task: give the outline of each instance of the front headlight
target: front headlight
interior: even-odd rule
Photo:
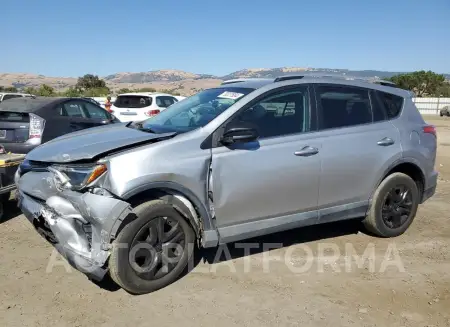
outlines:
[[[57,186],[68,189],[79,190],[83,188],[93,182],[104,173],[107,171],[107,166],[104,164],[98,164],[93,166],[79,165],[55,165],[47,168],[55,173],[55,182]]]

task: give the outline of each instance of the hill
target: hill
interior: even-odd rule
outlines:
[[[356,70],[340,69],[297,67],[282,67],[280,68],[252,68],[244,69],[222,76],[217,76],[205,74],[199,74],[178,70],[169,69],[144,72],[121,72],[103,77],[111,90],[116,91],[122,88],[136,89],[146,87],[152,87],[158,90],[170,90],[179,92],[184,95],[190,95],[208,87],[213,87],[218,85],[224,80],[239,78],[273,78],[284,75],[306,72],[329,73],[347,75],[370,78],[387,78],[402,72],[394,72],[371,70]],[[76,84],[78,78],[68,77],[52,77],[34,74],[18,73],[0,73],[0,86],[14,86],[18,88],[31,87],[38,87],[44,83],[58,90],[63,90]],[[448,80],[450,78],[450,74],[444,74]]]

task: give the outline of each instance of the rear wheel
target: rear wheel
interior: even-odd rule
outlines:
[[[139,205],[132,211],[138,217],[123,228],[114,242],[109,262],[110,275],[116,283],[130,293],[135,294],[143,294],[152,292],[171,284],[179,277],[186,267],[193,254],[195,235],[189,223],[170,205],[160,200],[154,200]]]
[[[363,222],[366,228],[371,232],[382,237],[394,237],[403,234],[411,224],[415,217],[419,202],[419,191],[417,186],[413,179],[404,173],[394,173],[386,177],[375,192],[370,210]]]

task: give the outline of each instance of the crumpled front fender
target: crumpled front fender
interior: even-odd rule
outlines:
[[[18,179],[18,189],[27,199],[22,206],[32,201],[43,206],[38,214],[46,221],[57,240],[63,247],[89,260],[96,265],[103,265],[107,260],[112,241],[121,223],[132,211],[130,204],[114,197],[95,194],[89,192],[83,193],[57,188],[51,172],[28,172]],[[27,207],[21,209],[26,212]],[[32,217],[36,220],[41,217]]]

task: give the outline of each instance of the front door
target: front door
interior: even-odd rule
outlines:
[[[311,110],[308,86],[303,85],[293,88],[272,92],[249,108],[244,108],[229,124],[238,121],[255,124],[260,136],[259,141],[212,148],[212,188],[216,222],[222,241],[227,242],[242,238],[237,234],[242,234],[246,237],[284,229],[290,224],[292,228],[302,219],[313,221],[317,219],[317,204],[320,167],[320,152],[321,144],[315,140],[314,133],[310,133]],[[253,224],[242,228],[238,227],[250,222]],[[250,233],[245,233],[245,228],[249,228]]]

